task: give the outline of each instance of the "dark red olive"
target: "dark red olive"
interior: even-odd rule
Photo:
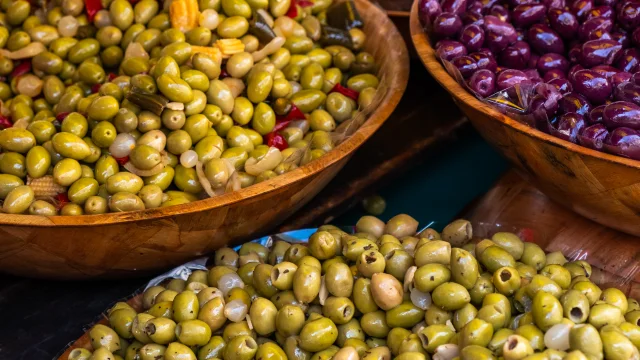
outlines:
[[[640,69],[639,65],[640,63],[640,50],[633,48],[628,48],[623,51],[622,54],[616,63],[617,68],[625,72],[633,73]]]
[[[485,53],[480,52],[476,52],[469,55],[470,57],[474,59],[476,63],[479,70],[485,69],[495,73],[497,69],[497,63],[492,55],[488,55]]]
[[[507,70],[509,69],[501,66],[497,66],[495,71],[496,75],[498,75],[505,70]]]
[[[569,80],[573,82],[573,77],[576,72],[584,69],[584,67],[578,64],[577,64],[573,66],[572,66],[567,73],[567,77]]]
[[[563,72],[568,71],[570,65],[568,60],[564,56],[554,53],[546,53],[548,54],[541,55],[536,65],[536,67],[541,73],[545,73],[550,70],[559,70]]]
[[[544,73],[543,81],[548,82],[554,79],[562,79],[566,78],[566,76],[565,72],[557,69],[552,69]]]
[[[611,77],[611,82],[614,89],[614,95],[616,89],[620,84],[628,82],[632,78],[632,74],[628,72],[619,72]]]
[[[580,62],[582,48],[582,44],[574,44],[570,49],[568,55],[568,60],[573,64]]]
[[[622,25],[625,29],[630,30],[637,29],[640,25],[640,2],[633,0],[627,0],[622,2],[617,14],[617,19],[618,23]]]
[[[461,74],[465,79],[470,77],[478,68],[476,63],[474,59],[469,56],[461,56],[452,60],[451,63],[459,70]]]
[[[579,22],[575,15],[568,11],[560,8],[552,8],[547,12],[547,16],[550,26],[561,36],[566,39],[570,39],[574,38],[578,30],[579,26]]]
[[[500,5],[494,5],[490,10],[488,15],[494,16],[496,17],[503,22],[508,23],[510,22],[510,16],[509,11],[502,6]]]
[[[587,122],[590,124],[603,123],[604,121],[604,110],[608,104],[604,104],[596,107],[592,109],[586,118]]]
[[[590,69],[586,69],[576,72],[571,80],[575,91],[583,95],[593,104],[602,104],[612,94],[612,86],[605,76],[594,70]]]
[[[517,69],[522,69],[526,68],[531,55],[531,51],[529,45],[525,42],[519,41],[512,44],[514,45],[509,46],[500,53],[499,58],[500,65],[510,68]]]
[[[484,19],[483,27],[485,31],[506,37],[509,44],[515,42],[517,38],[517,34],[514,27],[509,23],[501,20],[497,17],[492,15],[487,15]]]
[[[485,32],[485,45],[488,46],[492,53],[498,54],[504,50],[511,42],[507,36],[502,35],[492,32]]]
[[[542,77],[541,77],[539,72],[535,69],[524,69],[526,70],[522,70],[529,79],[534,83],[543,82]]]
[[[546,6],[547,9],[553,9],[555,8],[562,9],[566,7],[566,3],[565,0],[541,0],[541,3]]]
[[[446,12],[458,15],[460,15],[466,11],[468,1],[466,0],[443,0],[441,3],[441,7],[443,12]]]
[[[483,15],[474,13],[475,12],[464,12],[460,17],[464,25],[468,25],[473,24],[482,26],[484,22],[484,20]]]
[[[526,5],[519,5],[515,7],[512,13],[512,23],[517,27],[524,28],[539,22],[544,19],[546,13],[546,9],[545,5],[541,4],[537,4],[533,5],[528,4]]]
[[[555,136],[564,140],[569,141],[575,143],[578,141],[577,137],[580,132],[582,132],[586,124],[584,119],[582,115],[575,113],[566,113],[561,115],[556,126],[550,129],[550,133]]]
[[[480,0],[476,0],[474,1],[469,3],[467,7],[466,13],[473,13],[482,16],[483,14],[483,4]]]
[[[593,9],[594,5],[593,1],[591,0],[574,0],[570,7],[571,12],[577,16],[579,20],[584,20],[589,12]]]
[[[608,6],[612,7],[616,4],[618,0],[595,0],[594,3],[595,5],[600,6]]]
[[[562,54],[565,50],[564,43],[560,37],[554,30],[547,26],[542,24],[535,24],[528,30],[528,40],[533,49],[539,53],[543,54],[546,53],[555,53]]]
[[[467,51],[464,45],[458,41],[448,40],[440,40],[436,45],[436,53],[441,59],[445,60],[450,61],[459,56],[467,55]]]
[[[597,150],[601,150],[603,147],[604,141],[609,134],[608,130],[604,125],[600,123],[596,123],[583,129],[583,130],[578,136],[578,142],[582,145],[589,148]]]
[[[616,31],[615,31],[610,34],[611,39],[616,41],[625,49],[631,46],[631,41],[627,33]]]
[[[627,137],[630,136],[638,135],[638,132],[636,130],[629,127],[618,127],[612,131],[605,141],[605,144],[614,145],[619,145],[622,140]]]
[[[601,5],[595,7],[588,12],[586,16],[586,20],[599,17],[608,18],[606,19],[614,20],[614,12],[611,6],[605,5]]]
[[[630,80],[632,83],[638,86],[640,86],[640,71],[634,73],[631,79]]]
[[[620,72],[620,70],[614,67],[607,65],[599,65],[591,69],[599,73],[605,77],[609,80],[610,80],[613,75]]]
[[[485,38],[485,34],[483,29],[479,26],[474,24],[470,24],[465,26],[462,31],[459,37],[459,41],[466,47],[469,52],[474,52],[480,50],[484,42]]]
[[[530,5],[538,3],[538,0],[508,0],[506,6],[507,7],[511,9],[512,9],[520,5]]]
[[[613,64],[617,59],[620,54],[621,56],[622,47],[619,43],[613,40],[592,40],[584,43],[581,50],[581,56],[580,61],[583,66],[590,68],[601,64],[609,65]]]
[[[576,92],[570,92],[572,93],[565,94],[559,102],[559,110],[562,114],[566,113],[573,112],[583,115],[588,114],[591,109],[591,105],[586,98],[582,95]]]
[[[610,37],[608,33],[612,30],[613,26],[612,20],[602,17],[598,17],[587,20],[580,25],[578,32],[579,36],[582,41],[593,40],[598,39],[603,37],[602,34],[606,34],[609,39]]]
[[[563,95],[570,93],[573,91],[573,87],[569,81],[570,80],[564,79],[553,79],[548,82],[549,85],[552,85]]]
[[[469,88],[479,96],[484,98],[492,94],[495,90],[495,82],[496,78],[494,73],[486,69],[482,69],[475,72],[471,77],[468,82]]]
[[[423,26],[425,26],[432,23],[436,16],[442,12],[440,4],[437,0],[420,0],[419,5],[419,19]]]
[[[620,84],[614,88],[613,94],[614,99],[618,101],[624,101],[634,103],[640,106],[640,85],[636,85],[633,81],[633,77],[630,81]]]
[[[637,160],[640,159],[640,135],[632,129],[622,127],[613,130],[606,139],[604,145],[604,149],[608,152]]]
[[[640,106],[630,102],[624,101],[617,101],[606,106],[603,112],[604,123],[608,128],[624,127],[628,127],[636,130],[640,129]]]
[[[532,53],[529,60],[527,68],[535,68],[539,59],[539,55]]]
[[[527,83],[531,83],[529,77],[523,72],[519,70],[511,69],[506,69],[498,74],[497,80],[496,82],[498,90],[502,90],[510,88],[518,84]]]
[[[636,29],[635,29],[632,34],[631,39],[632,42],[635,46],[640,47],[640,27]]]
[[[450,37],[454,36],[461,30],[463,25],[461,19],[457,15],[450,13],[443,12],[435,17],[433,24],[433,31],[437,36],[444,37]]]
[[[483,14],[487,15],[489,11],[494,5],[499,3],[499,1],[497,0],[479,0],[482,2],[483,6]]]

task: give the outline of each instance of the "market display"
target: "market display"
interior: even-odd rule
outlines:
[[[536,243],[524,242],[514,233],[498,232],[489,239],[474,241],[472,225],[467,220],[455,220],[439,232],[431,228],[418,232],[418,221],[401,213],[386,223],[372,216],[361,217],[352,235],[332,225],[321,226],[305,243],[274,242],[270,248],[254,242],[245,243],[237,251],[223,247],[212,256],[210,269],[192,271],[187,280],[175,279],[146,289],[138,298],[141,309],[135,309],[126,302],[118,302],[107,312],[108,324],[96,324],[88,332],[92,350],[77,348],[70,351],[69,360],[138,359],[224,359],[330,359],[473,360],[638,359],[640,342],[640,304],[615,288],[602,289],[591,281],[592,267],[584,260],[569,261],[559,252],[546,254]]]
[[[366,38],[354,2],[274,0],[179,0],[160,2],[153,0],[130,1],[66,0],[41,3],[20,0],[1,2],[0,20],[0,100],[0,148],[0,197],[5,214],[74,215],[140,210],[180,204],[237,190],[275,177],[306,164],[332,150],[366,119],[366,110],[375,107],[381,84],[372,54],[362,51]]]
[[[590,148],[640,160],[640,37],[640,3],[634,0],[514,0],[510,1],[420,0],[418,9],[421,23],[428,31],[438,56],[452,75],[477,97],[516,119],[557,137]]]

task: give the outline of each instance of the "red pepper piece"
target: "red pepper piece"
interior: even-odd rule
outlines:
[[[7,117],[0,115],[0,128],[3,129],[9,128],[13,126],[13,124]]]
[[[286,14],[286,16],[292,18],[296,18],[298,15],[297,5],[297,1],[295,0],[291,0],[290,8],[288,10]]]
[[[70,203],[67,193],[59,193],[55,196],[56,204],[56,208],[59,212],[66,204]]]
[[[18,65],[14,68],[10,76],[11,78],[15,78],[19,76],[27,73],[31,71],[31,62],[29,61],[23,61]]]
[[[91,89],[92,93],[98,93],[100,89],[102,84],[94,84]]]
[[[359,96],[359,92],[358,91],[347,88],[338,83],[332,88],[333,89],[329,92],[337,92],[354,100],[355,101],[357,101]]]
[[[275,147],[279,149],[281,151],[289,147],[289,146],[285,138],[280,134],[274,131],[264,136],[266,137],[265,138],[265,143],[270,147]]]
[[[125,156],[125,157],[118,158],[114,157],[115,159],[120,165],[124,166],[129,160],[129,156]]]
[[[297,4],[302,7],[310,7],[314,5],[315,4],[311,1],[307,0],[297,0]]]
[[[111,73],[108,74],[108,79],[109,81],[113,81],[117,76],[116,74],[111,72]]]
[[[520,234],[519,234],[521,239],[526,242],[534,242],[534,238],[535,238],[534,234],[534,230],[530,228],[524,228],[520,230]]]
[[[85,0],[85,7],[88,18],[90,22],[93,22],[93,20],[97,12],[102,9],[102,5],[101,0]]]
[[[221,69],[220,76],[219,74],[219,79],[223,79],[229,77],[230,77],[230,76],[226,70],[225,69]]]
[[[56,119],[59,121],[63,121],[70,113],[71,112],[62,112],[56,115]]]

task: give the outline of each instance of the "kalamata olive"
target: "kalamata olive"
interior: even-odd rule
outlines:
[[[616,4],[618,0],[595,0],[594,3],[595,5],[600,6],[608,6],[612,7]]]
[[[523,69],[527,67],[529,59],[531,55],[530,47],[527,43],[522,41],[518,41],[513,44],[502,51],[499,56],[499,61],[501,65],[507,67],[515,69]]]
[[[483,14],[488,14],[489,10],[496,4],[500,3],[499,2],[498,0],[479,0],[482,2],[483,6]]]
[[[545,5],[539,4],[527,5],[519,5],[514,8],[512,14],[512,23],[517,27],[522,28],[527,27],[534,24],[539,22],[544,19],[546,13],[546,9]]]
[[[620,72],[620,70],[612,66],[608,65],[599,65],[591,69],[599,73],[605,77],[609,80],[610,80],[613,75]]]
[[[535,86],[535,94],[532,98],[530,105],[530,109],[534,112],[543,108],[547,116],[544,118],[545,120],[553,115],[557,111],[559,106],[558,102],[562,97],[561,93],[552,85],[543,83]]]
[[[505,3],[508,3],[507,7],[512,9],[520,5],[527,5],[534,4],[538,3],[538,0],[509,0]]]
[[[481,97],[486,97],[490,95],[495,91],[495,87],[496,77],[494,73],[487,69],[483,69],[475,72],[471,77],[468,82],[469,87],[472,91],[476,93]]]
[[[632,42],[635,46],[640,47],[640,27],[636,29],[635,29],[632,34],[631,39]]]
[[[604,121],[604,110],[607,105],[608,104],[603,104],[593,108],[585,118],[589,124],[603,123]]]
[[[458,41],[450,40],[440,40],[436,45],[436,53],[441,59],[445,60],[450,61],[459,56],[467,55],[467,51],[464,45]]]
[[[534,82],[542,82],[543,79],[542,78],[540,75],[540,74],[537,69],[525,69],[523,71],[528,78]]]
[[[510,22],[510,16],[509,11],[502,6],[500,5],[494,5],[490,10],[488,15],[494,16],[496,17],[503,22],[508,23]]]
[[[570,113],[572,112],[561,115],[556,126],[550,129],[551,134],[557,137],[570,142],[577,143],[577,137],[580,132],[584,129],[586,124],[583,116],[577,113]]]
[[[612,89],[611,83],[610,83],[605,76],[594,70],[590,69],[585,69],[576,72],[571,80],[575,91],[585,96],[592,104],[602,104],[611,95]]]
[[[617,13],[617,22],[621,25],[626,29],[631,31],[640,27],[640,2],[633,0],[627,0],[623,2],[622,1]]]
[[[606,5],[602,5],[600,6],[596,6],[590,10],[587,14],[585,19],[588,20],[594,18],[600,17],[605,18],[612,20],[614,20],[614,12],[611,6]]]
[[[544,73],[543,81],[548,82],[549,82],[554,79],[562,79],[566,78],[565,72],[561,70],[556,69],[552,69]]]
[[[485,69],[495,73],[497,68],[497,63],[493,57],[482,52],[476,52],[469,55],[471,57],[476,61],[477,66],[479,70]]]
[[[625,83],[620,84],[614,88],[613,94],[616,101],[625,101],[634,103],[640,106],[640,85],[637,85],[630,81]]]
[[[419,19],[423,26],[425,26],[432,23],[436,16],[442,13],[441,7],[439,1],[435,0],[420,0],[419,5]]]
[[[614,145],[618,145],[625,137],[633,135],[638,135],[638,132],[634,129],[627,127],[618,127],[610,132],[609,136],[605,140],[605,144]]]
[[[630,80],[630,81],[636,85],[640,86],[640,71],[636,72],[635,72]]]
[[[571,47],[568,54],[568,60],[573,64],[577,63],[580,61],[582,49],[582,44],[576,44],[572,46]]]
[[[615,95],[615,91],[616,89],[619,85],[628,81],[632,78],[632,74],[628,72],[620,72],[616,74],[614,74],[611,78],[611,82],[614,89],[614,97]]]
[[[640,135],[634,130],[629,128],[621,127],[613,130],[605,140],[604,149],[608,152],[627,157],[635,159],[640,159]]]
[[[539,59],[539,55],[532,53],[529,60],[527,68],[535,68],[537,67],[537,63]]]
[[[474,52],[480,50],[484,42],[485,38],[485,34],[483,29],[479,25],[471,24],[464,27],[459,37],[459,41],[464,45],[469,52]]]
[[[567,73],[567,78],[571,81],[573,82],[573,78],[576,72],[585,69],[584,67],[578,64],[577,64],[573,66],[572,66]]]
[[[611,41],[612,40],[617,41],[622,47],[624,49],[629,48],[631,45],[631,41],[627,33],[619,32],[615,31],[610,34]]]
[[[505,36],[507,39],[509,45],[517,40],[517,35],[514,27],[510,24],[499,19],[498,17],[490,15],[486,15],[484,19],[484,23],[483,27],[486,33],[492,33]]]
[[[570,11],[577,16],[580,21],[585,19],[587,14],[593,9],[594,5],[593,0],[576,0],[571,3],[570,7]]]
[[[461,74],[465,79],[470,77],[478,68],[476,62],[472,57],[468,56],[461,56],[452,60],[451,63],[459,70]]]
[[[552,29],[553,29],[561,36],[566,39],[574,38],[577,32],[579,27],[579,23],[577,19],[574,14],[564,9],[558,8],[551,8],[547,13],[547,18]]]
[[[607,34],[613,29],[613,24],[612,20],[605,18],[599,17],[587,20],[580,25],[578,32],[579,37],[582,41],[593,40],[598,39],[604,37],[601,35],[605,32],[610,40],[610,36]]]
[[[585,128],[578,136],[578,142],[582,145],[589,148],[597,150],[602,150],[604,141],[609,134],[608,130],[604,125],[600,123],[596,123]]]
[[[535,24],[529,28],[528,35],[528,39],[529,43],[535,51],[542,54],[547,53],[557,53],[562,54],[565,50],[564,43],[558,34],[552,29],[546,25],[542,24]]]
[[[476,52],[481,53],[482,53],[486,55],[487,56],[492,57],[494,56],[490,49],[486,47],[482,47],[481,49]]]
[[[518,84],[525,83],[531,83],[529,77],[523,72],[519,70],[513,69],[506,69],[498,74],[496,82],[498,90],[502,90],[510,88]]]
[[[566,4],[565,0],[541,0],[541,3],[546,6],[547,9],[561,9],[565,8]]]
[[[616,101],[606,106],[603,112],[604,123],[608,128],[624,127],[628,127],[636,130],[640,129],[640,105],[625,101]]]
[[[476,0],[472,2],[471,2],[467,5],[467,9],[465,13],[473,13],[482,16],[483,14],[483,4],[480,0]]]
[[[473,24],[481,26],[484,24],[484,19],[483,15],[474,13],[475,12],[466,12],[459,16],[460,17],[464,25],[468,25]]]
[[[584,96],[576,92],[570,92],[572,93],[565,94],[559,102],[559,110],[562,114],[567,113],[574,112],[584,116],[591,110],[592,106]]]
[[[517,38],[517,41],[526,41],[526,30],[522,29],[516,29]]]
[[[616,63],[616,67],[621,70],[625,72],[633,73],[640,69],[639,67],[640,61],[640,50],[633,48],[628,48],[623,51],[622,54]]]
[[[568,71],[570,65],[568,60],[564,56],[554,53],[546,53],[548,54],[541,55],[535,67],[543,74],[550,70],[559,70],[563,72]]]
[[[534,95],[531,99],[529,106],[529,110],[531,114],[533,114],[534,119],[536,128],[546,133],[550,133],[550,125],[548,120],[557,110],[558,106],[557,102],[553,102],[547,101],[540,95]],[[550,108],[547,108],[546,103],[550,103]]]
[[[617,42],[613,40],[592,40],[584,43],[582,46],[580,61],[582,65],[588,68],[603,64],[610,65],[614,63],[621,54],[622,46]]]
[[[461,19],[457,15],[450,13],[443,12],[435,17],[433,24],[433,31],[437,36],[444,37],[451,37],[456,35],[462,28],[462,23]]]
[[[441,3],[441,7],[443,12],[446,12],[458,15],[460,15],[465,12],[468,2],[467,0],[443,0]]]
[[[569,81],[570,80],[558,78],[560,79],[554,79],[549,81],[548,84],[552,85],[563,95],[570,93],[573,91],[573,87]]]
[[[490,50],[494,53],[499,53],[503,51],[511,42],[507,36],[498,34],[493,32],[485,32],[485,45],[489,47]]]

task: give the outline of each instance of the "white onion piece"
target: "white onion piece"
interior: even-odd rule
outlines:
[[[188,150],[181,154],[180,159],[180,164],[186,168],[191,168],[195,167],[198,161],[198,154],[193,150]]]
[[[38,76],[28,73],[17,78],[16,85],[16,89],[19,94],[26,95],[33,98],[38,96],[41,92],[43,87],[43,82]]]
[[[245,320],[246,318],[247,324],[250,330],[253,330],[254,327],[253,326],[250,315],[248,314],[247,313]]]
[[[277,165],[281,163],[283,158],[280,150],[274,147],[270,147],[264,157],[259,161],[252,157],[246,160],[245,165],[245,171],[251,175],[256,176],[265,171],[269,170],[273,170]]]
[[[143,177],[152,176],[156,175],[162,171],[166,165],[163,161],[152,168],[147,170],[137,169],[129,160],[123,167],[133,174]]]
[[[166,145],[166,135],[160,130],[152,130],[145,133],[137,140],[136,144],[142,144],[147,145],[161,152],[163,151]]]
[[[427,325],[425,321],[421,321],[413,327],[411,331],[416,334],[420,333],[423,329],[427,327]]]
[[[112,25],[112,21],[110,15],[109,10],[105,9],[101,9],[95,14],[94,19],[94,24],[97,28],[101,28]]]
[[[23,129],[27,129],[27,128],[30,123],[28,119],[26,118],[21,118],[23,119],[18,119],[15,123],[14,122],[12,127],[17,128]]]
[[[32,42],[26,46],[16,51],[11,51],[4,49],[0,49],[0,55],[12,60],[16,60],[28,58],[31,58],[47,50],[44,44],[37,42]]]
[[[206,9],[200,13],[199,20],[199,25],[210,30],[215,30],[218,26],[220,22],[220,18],[218,12],[212,9]]]
[[[136,140],[131,134],[127,133],[119,133],[116,137],[113,143],[109,147],[109,151],[113,157],[118,158],[122,158],[128,156],[135,147],[136,145]]]
[[[201,161],[197,161],[196,166],[196,173],[198,177],[198,179],[205,192],[206,192],[209,197],[213,197],[217,196],[216,192],[213,190],[210,182],[204,173],[203,169],[203,165]]]
[[[302,90],[302,88],[301,84],[295,81],[289,81],[289,82],[292,87],[292,94],[295,94]]]
[[[185,106],[184,107],[184,103],[176,102],[171,102],[167,103],[166,107],[170,109],[170,110],[183,111]]]
[[[261,15],[267,24],[272,28],[274,27],[274,20],[270,13],[263,9],[258,9],[256,12]]]
[[[254,252],[250,252],[249,254],[239,256],[239,266],[242,266],[248,263],[260,263],[260,258],[258,254]]]
[[[222,80],[229,88],[231,92],[234,99],[241,95],[242,94],[246,87],[243,81],[240,79],[235,78],[231,77],[227,77]]]
[[[62,36],[67,37],[72,37],[76,35],[78,30],[79,24],[77,19],[74,16],[68,15],[61,18],[58,23],[57,28],[58,26],[58,31]]]
[[[565,351],[570,348],[569,337],[569,333],[571,329],[571,325],[565,323],[561,323],[553,326],[545,333],[544,338],[544,343],[546,347],[552,349],[561,351]]]
[[[227,303],[224,307],[224,314],[227,319],[233,322],[239,322],[245,320],[248,312],[248,307],[241,299],[237,299]]]
[[[309,131],[310,127],[310,123],[309,120],[305,119],[303,120],[296,120],[291,122],[287,127],[293,127],[301,129],[305,134]]]
[[[435,352],[433,356],[433,360],[451,360],[459,356],[460,353],[458,345],[452,344],[444,344],[436,347]]]
[[[417,307],[423,310],[427,310],[431,304],[432,302],[431,295],[428,293],[424,293],[420,291],[415,288],[411,289],[410,297],[413,304]]]
[[[261,49],[256,51],[251,54],[255,63],[256,63],[262,60],[268,56],[274,53],[278,50],[285,44],[286,38],[282,36],[276,36],[267,44]]]
[[[123,60],[125,60],[129,58],[141,58],[145,60],[149,60],[149,55],[140,43],[135,42],[131,42],[127,47],[126,51],[125,51]]]
[[[412,266],[405,272],[403,288],[405,292],[410,292],[413,287],[413,282],[415,274],[417,268],[416,266]]]
[[[226,297],[230,290],[234,288],[239,288],[244,289],[244,283],[240,277],[237,273],[229,273],[220,277],[217,288],[222,292]]]
[[[322,277],[321,275],[321,286],[319,290],[319,296],[318,294],[320,306],[321,305],[324,305],[325,302],[328,297],[328,290],[326,286],[325,278],[324,274]]]

